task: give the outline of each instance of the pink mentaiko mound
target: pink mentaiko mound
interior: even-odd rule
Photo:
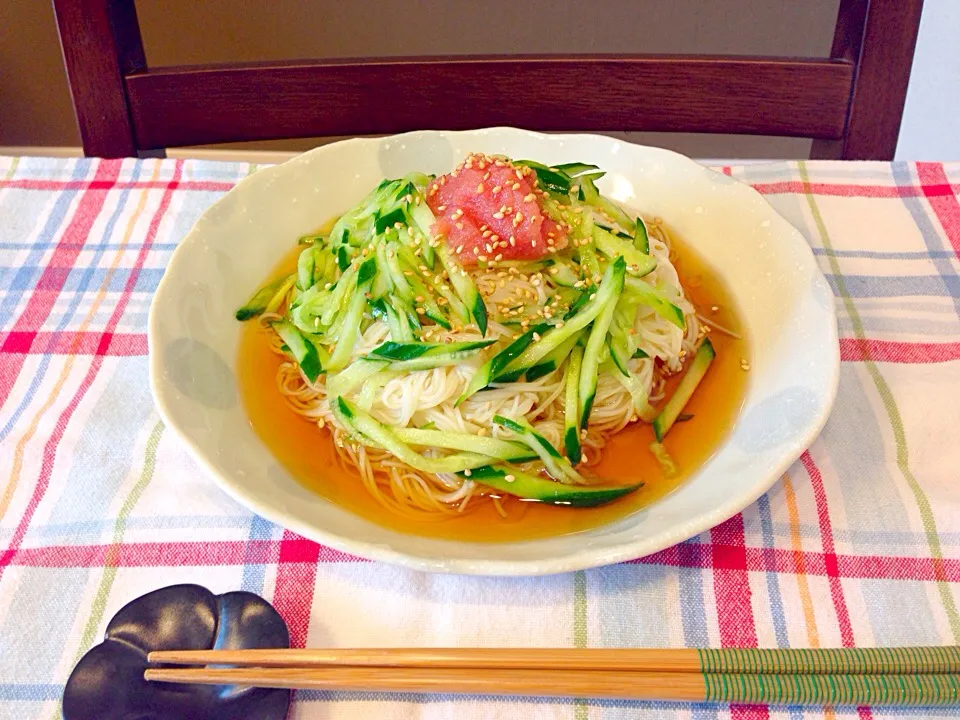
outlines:
[[[438,219],[432,230],[435,235],[443,235],[447,243],[456,253],[464,266],[475,265],[479,262],[518,260],[535,260],[567,246],[566,230],[542,213],[540,202],[543,193],[536,185],[535,174],[529,168],[513,165],[508,161],[479,154],[472,154],[452,172],[436,179],[428,192],[427,203]]]

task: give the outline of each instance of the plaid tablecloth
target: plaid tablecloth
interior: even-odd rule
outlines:
[[[168,583],[197,582],[219,592],[240,588],[263,594],[284,614],[297,645],[682,646],[806,647],[960,643],[960,164],[776,163],[723,169],[756,187],[808,239],[835,293],[843,360],[837,405],[823,434],[763,499],[718,528],[649,558],[586,572],[535,579],[489,579],[426,575],[345,557],[254,516],[216,488],[159,420],[148,389],[146,325],[150,300],[174,249],[201,212],[255,166],[174,160],[106,161],[0,157],[0,718],[57,718],[64,681],[78,658],[101,637],[106,621],[128,600]],[[609,702],[382,696],[304,692],[296,694],[291,718],[506,718],[821,717],[821,710]],[[835,717],[958,717],[960,710],[900,711],[861,708],[826,711]]]

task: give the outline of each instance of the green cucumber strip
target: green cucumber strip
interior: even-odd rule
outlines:
[[[265,313],[273,313],[277,311],[295,285],[297,277],[295,274],[291,274],[270,300],[264,310]]]
[[[431,289],[433,293],[446,299],[447,305],[443,310],[449,309],[449,313],[454,316],[465,325],[470,323],[471,317],[469,312],[455,291],[443,281],[442,275],[431,270],[430,273],[422,275],[421,281]],[[401,246],[401,260],[409,267],[416,268],[419,272],[419,265],[425,265],[425,252],[420,259],[424,261],[419,263],[413,252],[408,248]],[[443,307],[438,299],[437,303],[438,307]]]
[[[424,357],[443,357],[449,355],[457,355],[461,357],[466,354],[487,347],[495,342],[494,340],[483,341],[442,343],[429,343],[417,342],[409,343],[385,342],[370,352],[370,355],[390,361],[406,361]]]
[[[493,422],[517,434],[518,438],[536,452],[550,475],[559,482],[568,483],[581,483],[585,482],[583,478],[563,455],[524,418],[515,420],[498,415],[493,416]]]
[[[434,294],[421,279],[421,272],[419,268],[423,263],[419,262],[416,255],[407,247],[403,245],[396,245],[400,268],[406,268],[409,275],[404,276],[412,291],[415,302],[423,307],[425,316],[429,318],[446,329],[451,329],[451,325],[436,300]]]
[[[269,303],[288,280],[288,277],[281,277],[265,285],[257,290],[243,306],[236,311],[235,316],[237,320],[244,321],[260,315],[265,311]]]
[[[648,353],[641,349],[637,348],[632,355],[632,359],[644,359],[650,357]]]
[[[563,287],[573,287],[580,279],[579,275],[573,270],[568,263],[558,262],[548,270],[548,278],[556,285]]]
[[[385,306],[392,339],[397,342],[409,342],[414,340],[414,333],[409,321],[407,309],[403,307],[403,302],[399,297],[393,296]]]
[[[369,279],[363,284],[358,284],[348,303],[346,311],[342,316],[343,321],[340,327],[339,335],[336,339],[336,347],[331,356],[328,368],[328,372],[336,372],[344,368],[348,363],[358,336],[361,322],[367,303],[366,293],[371,285]]]
[[[607,337],[607,343],[609,350],[610,358],[617,370],[623,375],[628,376],[630,372],[627,365],[628,355],[625,347],[612,334]]]
[[[372,292],[375,297],[381,297],[393,291],[394,287],[393,277],[387,260],[386,251],[387,253],[386,243],[379,241],[376,245],[375,254],[378,272],[373,285]]]
[[[709,338],[705,338],[697,350],[691,363],[672,396],[667,402],[653,424],[657,439],[660,443],[667,434],[702,380],[716,355],[715,351]]]
[[[601,273],[600,268],[593,243],[589,242],[580,245],[578,249],[580,264],[586,276],[591,278]]]
[[[525,380],[531,382],[552,372],[559,368],[569,355],[573,347],[579,340],[579,335],[573,335],[539,363],[528,369],[525,373]]]
[[[563,171],[550,168],[540,163],[529,160],[517,160],[512,164],[529,167],[535,171],[538,183],[547,189],[561,194],[565,194],[569,193],[571,186],[571,178]]]
[[[332,292],[329,301],[324,308],[320,316],[321,320],[321,325],[328,327],[332,324],[335,318],[340,315],[345,308],[348,301],[349,294],[355,286],[355,280],[356,272],[352,266],[349,266],[332,288]]]
[[[426,356],[414,359],[403,361],[392,361],[390,365],[390,370],[398,372],[411,372],[449,366],[456,365],[471,357],[477,351],[465,351],[467,352],[449,353],[444,355]]]
[[[328,396],[335,397],[346,394],[387,368],[389,363],[384,361],[361,358],[352,363],[340,372],[328,376],[326,382],[326,388]]]
[[[357,282],[358,286],[363,286],[373,279],[377,273],[377,261],[375,256],[371,256],[361,264],[357,272]]]
[[[329,283],[333,283],[337,278],[337,274],[339,270],[338,264],[334,256],[328,254],[328,259],[324,268],[322,281],[324,284]]]
[[[615,306],[623,287],[625,271],[625,262],[621,257],[608,265],[598,288],[575,315],[566,318],[562,327],[554,326],[544,334],[506,368],[507,371],[529,368],[536,364],[570,337],[584,328],[596,319],[608,304]]]
[[[620,256],[624,257],[627,264],[627,272],[636,277],[641,277],[650,273],[656,268],[657,262],[653,257],[643,254],[631,244],[598,225],[594,225],[592,232],[593,241],[598,249],[610,259]]]
[[[273,328],[288,347],[294,358],[299,365],[303,373],[311,383],[315,382],[323,370],[317,348],[302,334],[300,330],[287,320],[280,320],[272,324]]]
[[[377,446],[389,452],[406,464],[421,471],[433,473],[446,473],[457,472],[489,464],[490,460],[487,456],[469,452],[459,453],[440,458],[428,458],[416,452],[398,438],[392,429],[380,423],[369,414],[348,402],[344,397],[331,398],[331,408],[339,421],[355,435],[362,435]]]
[[[572,465],[578,465],[582,457],[577,393],[578,392],[580,372],[582,364],[583,348],[578,345],[572,349],[566,371],[565,382],[565,409],[564,442],[566,455]]]
[[[345,245],[341,245],[337,252],[337,264],[342,273],[349,267],[351,261],[351,257]]]
[[[618,307],[609,331],[607,340],[611,358],[619,371],[625,375],[630,372],[627,364],[633,353],[632,350],[635,344],[634,336],[629,335],[628,331],[632,328],[632,320],[636,314],[636,306],[629,302],[621,302]],[[621,296],[621,301],[625,299]]]
[[[580,175],[590,172],[599,171],[599,167],[594,165],[576,162],[553,165],[553,169],[562,172],[571,178],[575,178]]]
[[[378,270],[374,278],[371,288],[371,293],[374,298],[382,298],[392,291],[392,281],[389,272],[384,272],[380,271],[378,263]]]
[[[670,478],[675,477],[678,473],[677,467],[664,445],[659,442],[653,442],[648,446],[658,463],[665,478]]]
[[[589,298],[592,293],[590,291],[579,293],[575,300],[570,305],[564,316],[564,321],[568,320],[579,312],[582,308],[589,300]]]
[[[326,249],[319,245],[313,246],[314,266],[312,284],[323,283],[327,264],[333,262],[333,258]]]
[[[390,274],[391,281],[398,296],[407,303],[411,303],[415,294],[407,278],[403,273],[398,256],[398,245],[392,245],[384,250],[384,255],[387,269]]]
[[[472,278],[464,271],[444,239],[436,247],[437,254],[457,294],[464,304],[480,331],[481,336],[485,336],[487,328],[487,311],[482,298]]]
[[[636,220],[636,227],[634,241],[634,246],[642,253],[649,255],[649,239],[647,229],[645,223],[639,216]]]
[[[383,233],[387,228],[391,228],[397,223],[405,223],[407,218],[403,208],[398,207],[393,209],[381,216],[377,217],[375,224],[375,231],[378,235]]]
[[[392,428],[395,435],[402,441],[411,445],[426,447],[433,447],[479,453],[500,460],[514,462],[527,462],[539,458],[527,446],[521,443],[467,433],[420,428]]]
[[[312,287],[315,268],[315,259],[314,248],[310,246],[301,251],[298,257],[297,268],[297,285],[303,292]]]
[[[600,194],[592,179],[588,177],[582,177],[578,179],[581,187],[584,202],[601,211],[632,235],[635,231],[635,223],[619,206]]]
[[[580,375],[578,394],[578,399],[581,429],[587,427],[596,391],[599,375],[600,354],[604,347],[607,334],[616,311],[618,300],[623,288],[623,273],[619,282],[610,293],[609,298],[593,323],[586,345]],[[623,269],[625,260],[619,256],[615,261]]]
[[[430,244],[432,240],[431,228],[435,224],[436,219],[426,202],[425,195],[418,190],[419,204],[414,203],[407,206],[411,220],[423,238],[421,242],[422,257],[426,265],[432,270],[435,266],[435,248]]]
[[[650,307],[657,314],[683,330],[686,329],[683,311],[677,306],[671,302],[657,289],[645,282],[637,278],[627,278],[625,285],[625,291],[629,294],[635,296],[644,304]]]
[[[528,500],[572,507],[594,507],[607,504],[639,489],[644,483],[623,486],[607,485],[595,485],[581,486],[567,485],[516,470],[510,467],[500,466],[487,466],[471,470],[470,474],[459,473],[460,476],[490,487],[498,491]]]
[[[502,369],[523,352],[533,340],[534,334],[544,333],[550,326],[546,324],[539,324],[523,333],[504,349],[490,359],[476,371],[465,389],[454,405],[459,406],[462,402],[494,381],[504,381],[500,374]]]

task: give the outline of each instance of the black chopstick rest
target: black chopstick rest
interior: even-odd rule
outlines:
[[[104,641],[87,652],[71,673],[64,690],[63,713],[65,720],[224,720],[282,720],[286,717],[291,696],[291,690],[238,687],[149,683],[142,678],[147,667],[161,667],[147,662],[147,653],[157,650],[190,649],[249,649],[289,647],[289,634],[285,622],[267,601],[253,593],[233,592],[217,595],[198,585],[183,584],[162,588],[137,598],[121,608],[108,624]]]

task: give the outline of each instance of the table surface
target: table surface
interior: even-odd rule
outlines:
[[[158,418],[148,388],[146,327],[149,303],[172,253],[200,214],[256,165],[179,159],[107,161],[0,157],[0,511],[0,718],[57,718],[64,681],[80,656],[101,638],[107,621],[127,601],[165,584],[196,581],[218,592],[245,588],[271,599],[291,627],[294,644],[316,646],[445,645],[613,647],[718,646],[790,647],[960,644],[960,164],[786,162],[725,167],[721,170],[756,187],[807,238],[835,293],[843,363],[837,405],[821,437],[761,500],[719,527],[649,558],[590,571],[535,579],[438,577],[362,561],[309,542],[248,512],[215,487]],[[292,718],[507,718],[822,717],[820,710],[555,700],[519,700],[304,692],[296,694]],[[831,717],[893,717],[905,713],[877,708],[827,711]],[[906,712],[917,717],[959,717],[960,709]]]

